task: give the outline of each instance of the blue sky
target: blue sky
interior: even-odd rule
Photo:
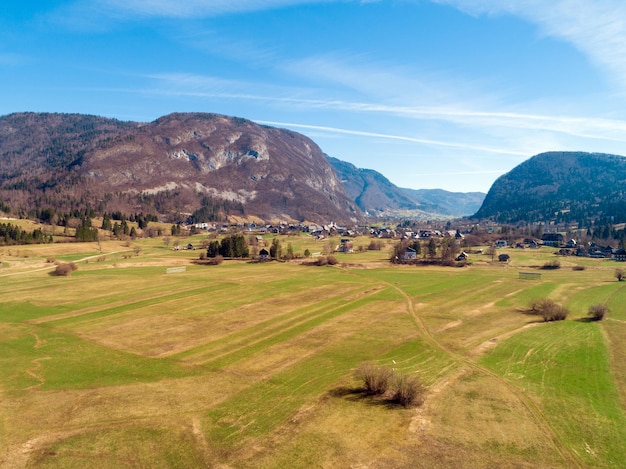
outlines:
[[[361,167],[375,169],[401,187],[486,192],[497,177],[538,152],[557,150],[575,150],[626,154],[626,3],[622,0],[318,0],[51,0],[44,2],[3,0],[0,5],[0,115],[21,111],[76,112],[146,122],[172,112],[215,112],[296,130],[312,138],[328,154]]]

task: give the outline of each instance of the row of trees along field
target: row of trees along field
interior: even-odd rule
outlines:
[[[52,242],[52,235],[45,235],[42,230],[38,228],[33,230],[32,232],[22,229],[19,226],[8,223],[0,223],[0,244],[5,245],[35,244],[50,243]]]

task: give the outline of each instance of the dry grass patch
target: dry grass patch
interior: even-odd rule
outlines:
[[[551,443],[551,437],[545,433],[523,403],[511,389],[494,378],[476,371],[467,370],[465,375],[455,381],[436,396],[429,396],[425,416],[431,423],[427,429],[428,435],[443,442],[451,451],[448,457],[455,462],[449,467],[465,467],[464,453],[483,453],[483,461],[506,460],[510,466],[517,464],[529,464],[539,467],[561,466],[561,462],[557,456]]]
[[[369,328],[381,326],[381,337],[394,340],[401,340],[405,337],[399,332],[402,326],[393,316],[402,314],[401,308],[392,306],[382,302],[372,302],[346,312],[335,318],[330,319],[287,340],[278,342],[247,358],[227,368],[246,376],[254,376],[267,377],[317,353]],[[392,333],[385,333],[384,326],[394,322],[398,324],[398,332]],[[380,310],[384,308],[386,312],[384,318],[380,316]],[[351,370],[345,370],[346,374]]]

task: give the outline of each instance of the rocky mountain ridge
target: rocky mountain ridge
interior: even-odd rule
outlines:
[[[0,118],[0,198],[15,212],[26,212],[33,207],[52,206],[66,211],[88,205],[101,211],[142,211],[166,214],[171,218],[192,213],[204,204],[216,205],[215,201],[222,201],[222,215],[252,216],[267,220],[325,221],[330,220],[346,221],[359,219],[362,215],[357,206],[350,200],[319,147],[305,136],[288,130],[257,125],[251,121],[214,114],[190,113],[168,115],[146,124],[120,121],[93,116],[70,114],[19,113]]]

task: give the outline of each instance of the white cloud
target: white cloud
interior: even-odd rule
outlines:
[[[543,34],[568,42],[574,46],[607,72],[609,78],[626,91],[626,3],[621,0],[524,0],[431,0],[437,3],[451,5],[467,13],[476,15],[485,14],[511,14],[525,19],[537,25]]]
[[[308,99],[301,96],[314,95],[317,91],[312,89],[292,88],[277,85],[226,79],[191,74],[174,73],[152,75],[148,77],[157,81],[157,87],[150,92],[174,95],[261,101],[294,107],[304,110],[328,110],[340,112],[375,114],[382,114],[414,120],[443,122],[492,134],[497,131],[523,133],[529,131],[550,132],[567,136],[596,140],[608,140],[616,142],[626,142],[626,121],[613,119],[590,117],[552,115],[548,114],[506,111],[495,111],[461,107],[429,106],[397,106],[392,104],[352,101],[337,99]],[[515,150],[514,154],[521,154]]]
[[[403,141],[433,146],[439,146],[451,148],[477,151],[490,153],[514,155],[517,156],[527,156],[527,152],[515,151],[509,149],[480,146],[470,144],[447,141],[441,141],[405,136],[376,133],[372,132],[351,130],[331,127],[301,124],[264,121],[258,121],[259,123],[264,124],[283,127],[308,129],[334,133],[338,133],[357,136],[382,139],[398,140]]]
[[[365,96],[405,103],[409,100],[415,102],[449,102],[452,98],[447,91],[450,80],[445,78],[439,74],[417,70],[412,70],[407,67],[381,61],[372,61],[362,54],[336,53],[309,57],[286,62],[280,65],[280,69],[294,76],[317,83],[328,84],[351,90]]]

